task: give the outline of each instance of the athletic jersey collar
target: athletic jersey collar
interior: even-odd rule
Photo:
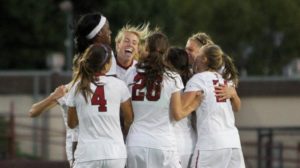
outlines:
[[[116,62],[118,66],[126,70],[132,66],[134,62],[133,58],[129,66],[125,66],[121,65],[121,64],[118,60],[117,58],[116,61]]]

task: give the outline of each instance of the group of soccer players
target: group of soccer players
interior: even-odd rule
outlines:
[[[185,49],[170,46],[167,36],[158,30],[150,30],[149,24],[134,26],[126,25],[118,33],[116,39],[115,54],[111,48],[111,32],[106,17],[98,13],[84,14],[78,21],[75,30],[75,40],[76,52],[73,63],[73,72],[72,81],[68,84],[57,87],[53,93],[43,100],[33,105],[30,110],[30,116],[34,117],[57,104],[68,107],[67,111],[62,110],[67,130],[66,141],[67,156],[71,167],[80,168],[125,168],[179,168],[184,167],[241,168],[245,167],[238,131],[235,125],[234,112],[239,111],[241,103],[235,88],[238,83],[237,71],[230,57],[204,33],[197,33],[188,39]]]

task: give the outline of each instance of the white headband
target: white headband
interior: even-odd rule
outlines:
[[[100,21],[98,25],[86,36],[87,40],[88,38],[89,40],[94,38],[97,34],[103,27],[106,21],[106,17],[105,17],[101,15]]]

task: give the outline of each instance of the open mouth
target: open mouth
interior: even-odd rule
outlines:
[[[127,48],[126,50],[125,48],[125,53],[128,54],[132,54],[133,53],[133,49],[131,48]]]

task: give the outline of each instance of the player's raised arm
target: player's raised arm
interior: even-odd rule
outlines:
[[[179,120],[187,116],[188,115],[198,107],[201,103],[203,95],[202,94],[200,91],[197,91],[193,92],[189,92],[185,93],[181,96],[180,92],[176,92],[172,94],[171,99],[171,108],[173,115],[174,119],[178,121]]]
[[[52,108],[56,105],[58,104],[57,99],[58,99],[64,96],[66,92],[66,89],[64,85],[60,85],[62,86],[57,87],[54,92],[53,92],[46,98],[32,105],[32,106],[29,111],[29,116],[32,117],[36,117],[38,116],[45,111],[46,111]]]

